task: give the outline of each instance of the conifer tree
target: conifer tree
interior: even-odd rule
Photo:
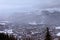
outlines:
[[[7,35],[9,34],[0,33],[0,40],[17,40],[17,37],[16,39],[13,35],[11,36]]]
[[[46,33],[45,40],[52,40],[51,34],[50,34],[48,26],[46,29]]]

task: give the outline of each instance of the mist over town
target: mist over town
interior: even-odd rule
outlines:
[[[0,0],[0,40],[60,40],[60,0]]]

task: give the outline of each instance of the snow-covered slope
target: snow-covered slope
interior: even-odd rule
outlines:
[[[42,14],[43,19],[42,17],[43,23],[48,24],[55,24],[59,25],[60,23],[60,11],[56,11],[52,12],[48,11],[43,11]]]
[[[60,25],[60,11],[56,10],[43,10],[40,12],[32,12],[31,14],[29,13],[15,13],[11,16],[10,17],[10,21],[18,23],[25,23],[34,22],[42,24],[55,24]],[[37,15],[38,14],[40,15]]]

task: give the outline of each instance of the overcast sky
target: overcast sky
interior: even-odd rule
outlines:
[[[27,11],[32,11],[40,9],[39,10],[41,9],[48,8],[59,8],[60,6],[60,0],[0,0],[0,14],[9,14],[14,12]]]
[[[5,10],[3,11],[10,10],[10,11],[13,10],[13,11],[17,9],[18,10],[28,10],[41,8],[43,8],[47,7],[45,8],[49,7],[47,8],[51,7],[55,7],[60,6],[60,2],[59,4],[60,0],[0,0],[0,10]]]

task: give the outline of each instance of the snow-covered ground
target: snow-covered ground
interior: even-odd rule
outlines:
[[[8,21],[0,21],[0,22],[1,25],[5,25],[10,22]]]
[[[40,32],[32,32],[32,34],[35,34]]]
[[[0,21],[2,23],[9,23],[9,21]]]
[[[13,33],[13,30],[11,29],[5,29],[4,32],[11,34]]]
[[[0,33],[5,33],[12,34],[13,33],[12,29],[5,29],[4,31],[0,31]]]
[[[59,27],[55,27],[55,29],[60,29],[60,25]]]
[[[60,32],[56,34],[56,36],[60,36]]]
[[[0,23],[0,25],[6,25],[6,23]]]
[[[35,22],[29,22],[29,24],[33,25],[37,25],[37,23]]]
[[[7,33],[4,31],[0,31],[0,33]]]
[[[60,30],[60,26],[54,28],[57,30]],[[56,35],[56,36],[60,36],[60,32],[59,31]]]

